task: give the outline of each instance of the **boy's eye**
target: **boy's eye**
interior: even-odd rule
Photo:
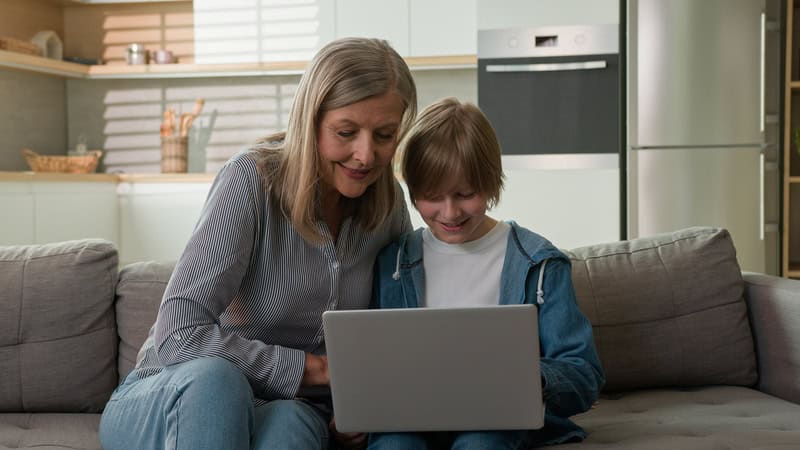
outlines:
[[[475,193],[474,191],[469,191],[471,192],[459,192],[457,195],[462,198],[467,199],[474,197]]]
[[[445,197],[442,195],[433,195],[430,194],[426,195],[422,195],[422,198],[427,201],[432,202],[436,202],[440,201]]]

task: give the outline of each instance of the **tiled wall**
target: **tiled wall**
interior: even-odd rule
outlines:
[[[29,170],[21,152],[25,147],[41,154],[65,154],[66,130],[66,119],[65,82],[61,78],[10,70],[0,70],[0,171],[12,171]]]
[[[197,97],[203,97],[206,101],[203,112],[195,123],[189,144],[189,172],[216,172],[225,160],[260,137],[285,128],[287,115],[299,76],[255,77],[231,77],[141,80],[67,80],[68,147],[73,148],[81,135],[85,135],[89,149],[101,148],[106,152],[101,170],[108,172],[143,173],[159,172],[160,150],[159,126],[163,109],[171,106],[177,111],[190,112]],[[421,108],[442,97],[455,96],[466,101],[477,102],[477,76],[474,69],[414,71]]]

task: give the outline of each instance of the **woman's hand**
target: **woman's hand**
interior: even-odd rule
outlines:
[[[362,449],[366,447],[367,441],[367,434],[363,433],[341,433],[336,430],[335,418],[332,418],[329,425],[329,430],[335,439],[339,448],[350,450]]]
[[[305,364],[303,376],[300,384],[304,386],[325,385],[329,384],[328,360],[326,356],[319,356],[307,353],[305,355]]]

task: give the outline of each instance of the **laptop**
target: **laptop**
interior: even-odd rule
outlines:
[[[322,315],[328,359],[332,400],[337,429],[344,432],[446,431],[517,429],[537,429],[544,425],[544,407],[541,390],[537,309],[535,305],[499,305],[480,307],[439,309],[427,308],[327,311]]]

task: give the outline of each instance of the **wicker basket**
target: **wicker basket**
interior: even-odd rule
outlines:
[[[86,155],[76,156],[50,156],[40,155],[29,149],[24,149],[22,152],[28,164],[34,172],[49,172],[72,173],[94,173],[103,151],[97,150],[89,151]]]
[[[0,37],[0,50],[4,50],[8,51],[37,56],[43,56],[42,49],[34,43],[9,37]]]

